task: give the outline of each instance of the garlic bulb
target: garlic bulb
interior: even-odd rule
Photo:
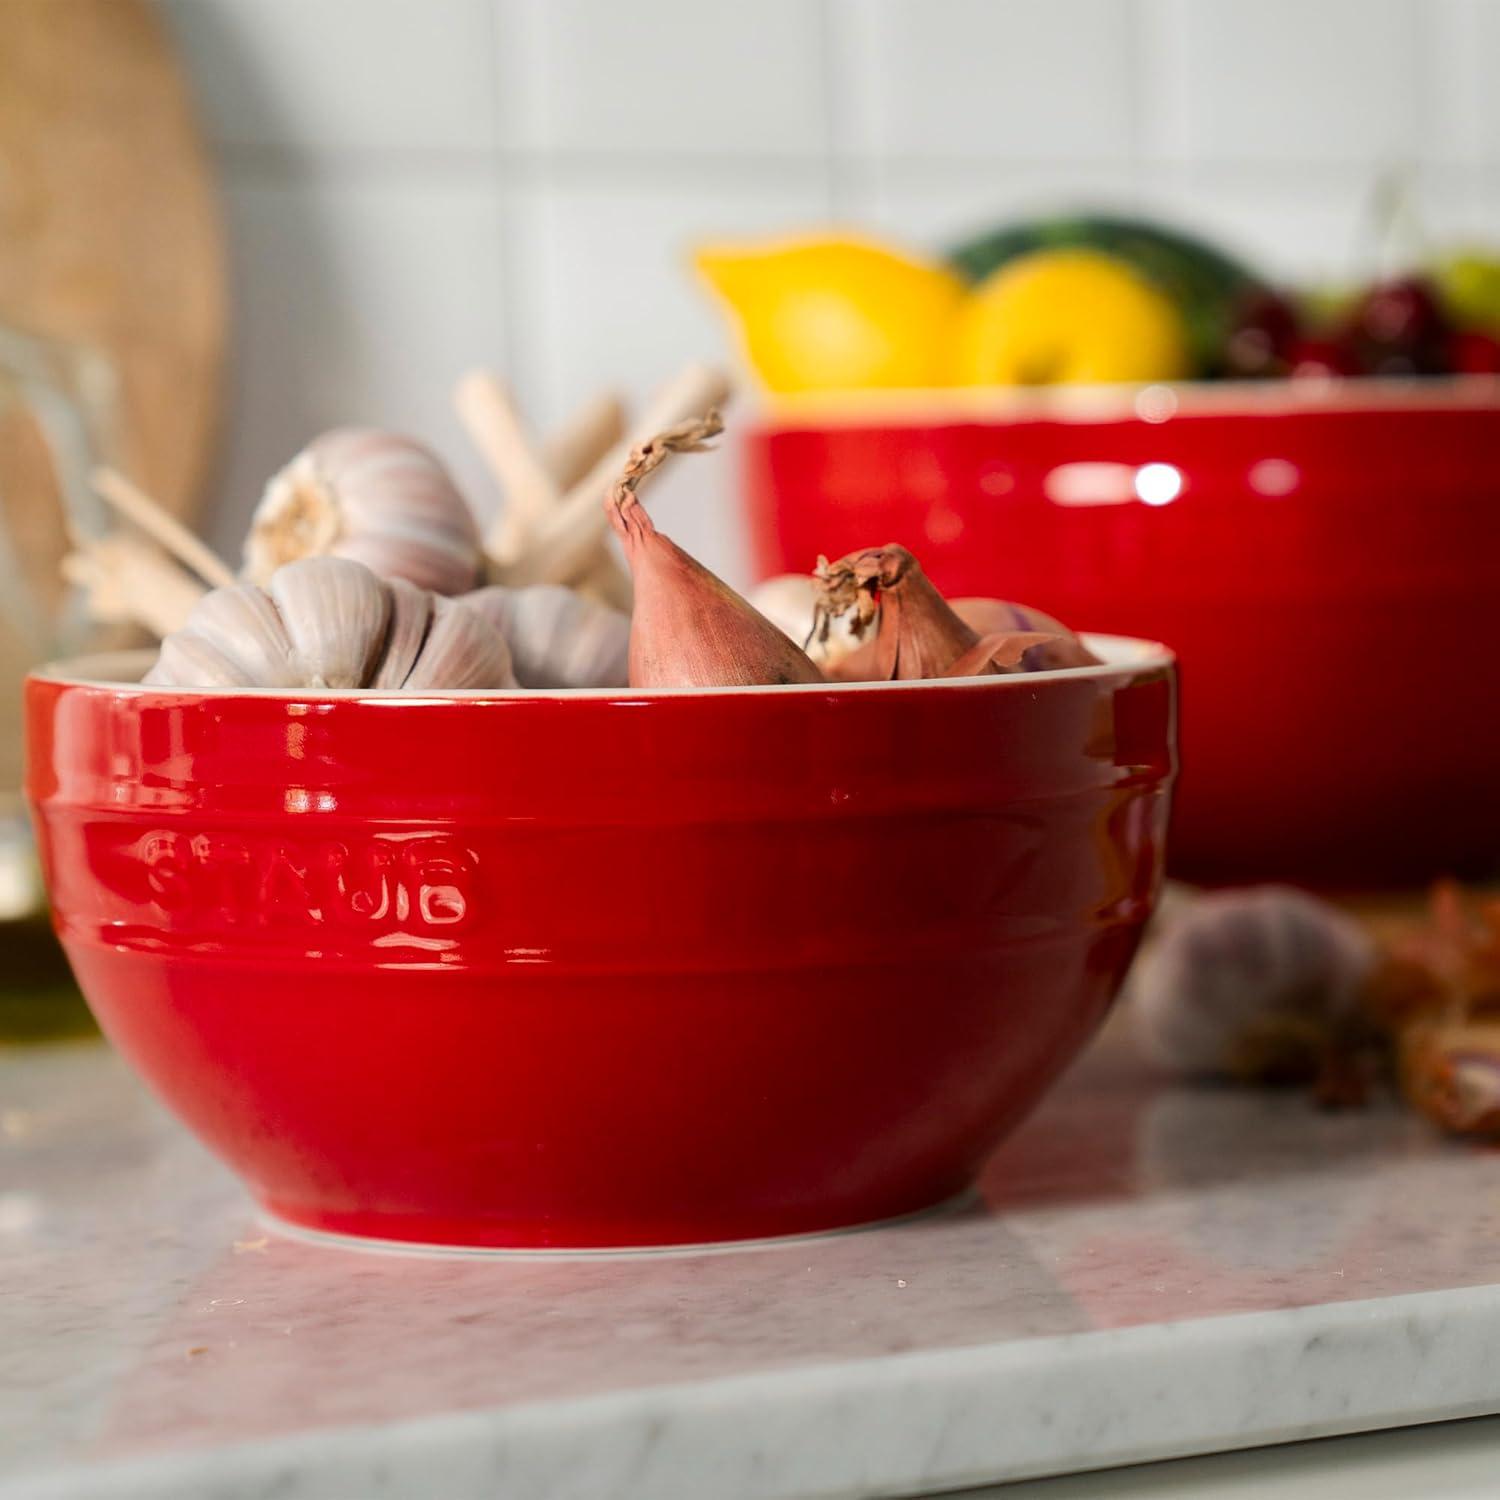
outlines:
[[[335,429],[314,440],[272,478],[254,514],[245,546],[245,576],[264,587],[278,568],[299,558],[327,554],[363,563],[382,578],[399,578],[441,594],[457,594],[473,588],[479,582],[482,559],[479,535],[472,512],[442,464],[424,445],[403,436],[375,429]]]
[[[244,583],[212,591],[195,606],[184,625],[164,638],[159,657],[143,681],[149,685],[185,688],[356,688],[425,690],[515,687],[506,640],[480,611],[431,594],[401,580],[382,581],[363,565],[344,558],[315,557],[288,564],[271,577],[269,593]]]
[[[819,667],[829,672],[861,646],[861,640],[854,630],[855,618],[851,613],[830,621],[826,636],[815,631],[818,590],[816,578],[807,574],[785,574],[773,576],[757,586],[747,597],[747,601],[801,647]]]
[[[630,617],[562,585],[538,585],[514,589],[496,585],[462,596],[461,601],[481,611],[501,632],[509,644],[515,675],[521,686],[539,688],[624,687],[628,682]]]
[[[1327,1047],[1358,1020],[1361,991],[1374,965],[1375,945],[1358,923],[1321,901],[1295,889],[1269,886],[1204,895],[1187,908],[1144,949],[1130,976],[1128,991],[1140,1044],[1157,1062],[1188,1075],[1284,1080],[1314,1076]]]

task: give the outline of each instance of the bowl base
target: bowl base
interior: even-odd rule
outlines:
[[[645,1256],[697,1255],[793,1245],[933,1218],[963,1215],[981,1209],[981,1199],[972,1184],[957,1193],[949,1193],[927,1204],[890,1216],[828,1225],[815,1229],[753,1237],[617,1245],[468,1242],[461,1240],[429,1241],[381,1236],[325,1227],[261,1201],[257,1206],[261,1222],[269,1232],[307,1244],[374,1254],[424,1258],[579,1259]]]

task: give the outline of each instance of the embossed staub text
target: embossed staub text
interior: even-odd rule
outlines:
[[[238,833],[183,833],[167,830],[142,834],[132,850],[144,872],[148,899],[165,912],[237,926],[294,926],[355,929],[368,932],[453,930],[464,928],[474,917],[477,859],[463,842],[443,834],[386,834],[360,839],[327,839],[303,842]]]

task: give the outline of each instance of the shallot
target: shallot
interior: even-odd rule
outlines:
[[[1048,631],[1008,630],[982,635],[957,613],[929,580],[915,556],[899,543],[852,553],[833,563],[820,559],[816,578],[819,589],[812,640],[826,644],[838,620],[847,619],[853,635],[863,638],[874,624],[874,639],[840,659],[836,672],[842,678],[905,680],[1039,669],[1050,665],[1081,664],[1052,658],[1072,655],[1063,638]]]
[[[657,530],[635,493],[642,479],[671,453],[699,451],[723,428],[716,412],[668,429],[635,448],[605,501],[609,521],[621,543],[635,583],[635,602],[630,634],[629,679],[633,687],[706,687],[823,681],[823,675],[807,654],[732,589]]]

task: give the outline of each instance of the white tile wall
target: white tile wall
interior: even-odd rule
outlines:
[[[199,96],[215,138],[230,145],[284,147],[310,154],[347,149],[400,153],[425,150],[486,151],[497,143],[494,53],[498,19],[490,0],[162,0],[189,65],[200,81]]]
[[[265,478],[316,432],[334,424],[369,423],[419,432],[454,459],[478,505],[493,505],[483,472],[467,450],[446,396],[455,375],[475,363],[505,363],[500,208],[497,192],[484,173],[404,169],[287,174],[246,171],[231,174],[228,209],[235,263],[236,363],[213,533],[229,551],[236,546]]]
[[[1158,61],[1152,65],[1155,84],[1142,100],[1148,146],[1174,160],[1234,163],[1282,163],[1288,167],[1346,165],[1373,168],[1422,154],[1418,54],[1419,0],[1150,0],[1143,11],[1145,52]]]
[[[235,243],[239,351],[215,533],[234,538],[265,474],[321,425],[355,418],[411,428],[437,443],[484,493],[446,404],[450,378],[475,360],[501,366],[541,421],[606,381],[644,389],[685,359],[722,349],[721,331],[683,265],[696,239],[841,220],[863,222],[920,247],[1032,208],[1084,203],[1148,208],[1203,227],[1281,275],[1357,275],[1376,259],[1364,226],[1376,176],[1405,167],[1436,238],[1500,231],[1500,0],[755,0],[164,0],[220,156]],[[656,501],[664,525],[734,579],[745,577],[724,457],[679,470]]]
[[[1118,0],[834,0],[834,45],[840,48],[855,147],[872,155],[1007,162],[1066,161],[1128,162],[1133,150],[1131,6]]]
[[[756,0],[751,4],[684,4],[679,0],[632,0],[626,5],[594,0],[509,0],[504,15],[523,25],[534,86],[527,90],[527,116],[522,122],[524,145],[585,154],[821,158],[826,151],[828,118],[823,88],[822,28],[819,6],[806,0]],[[500,45],[510,54],[510,35]]]

